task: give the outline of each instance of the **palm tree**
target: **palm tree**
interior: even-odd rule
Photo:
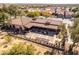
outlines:
[[[66,24],[61,24],[59,27],[61,35],[62,35],[62,39],[64,37],[67,31],[65,25]]]
[[[60,39],[62,39],[61,43],[63,44],[61,46],[65,48],[65,42],[66,40],[65,39],[67,35],[67,31],[65,25],[66,24],[61,24],[59,27],[60,31],[60,35],[59,33],[60,37],[63,37]]]

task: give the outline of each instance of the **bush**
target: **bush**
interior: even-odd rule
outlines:
[[[35,50],[36,50],[33,45],[28,45],[27,48],[27,54],[29,55],[33,55]]]
[[[33,55],[35,51],[35,50],[34,46],[30,45],[27,45],[27,46],[23,44],[14,44],[11,49],[7,52],[4,52],[1,54],[6,55]]]
[[[4,38],[7,43],[11,41],[11,39],[12,39],[10,35],[6,35]]]

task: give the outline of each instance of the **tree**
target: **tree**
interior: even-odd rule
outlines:
[[[74,43],[79,42],[79,27],[76,28],[72,29],[71,36],[71,37],[73,40],[73,42],[76,42]]]
[[[26,13],[23,11],[18,10],[16,14],[19,16],[25,16]]]
[[[58,33],[60,39],[61,38],[62,39],[61,43],[62,41],[62,45],[61,46],[65,48],[65,42],[66,40],[65,39],[67,35],[67,31],[65,26],[66,25],[62,23],[59,27],[60,31],[59,35]]]
[[[73,29],[77,27],[79,23],[79,18],[74,18],[73,21],[74,23],[72,29],[73,27]]]
[[[27,16],[31,17],[35,17],[40,16],[40,12],[36,11],[34,12],[29,12],[28,11]]]
[[[75,8],[71,10],[74,12],[74,13],[78,11],[78,8]]]
[[[78,18],[79,16],[79,11],[76,11],[78,12],[72,15],[74,18]]]
[[[0,15],[0,22],[4,23],[7,18],[8,20],[8,14],[3,12],[1,12]]]
[[[45,11],[46,12],[42,12],[41,15],[47,17],[51,16],[51,14],[49,12]]]
[[[62,39],[64,37],[67,31],[65,25],[66,24],[62,24],[59,26],[60,32],[60,34],[62,35]]]
[[[15,16],[16,19],[17,14],[17,10],[18,12],[17,7],[18,6],[12,5],[11,4],[8,8],[8,11],[7,11],[10,15],[11,16]]]
[[[6,52],[4,52],[1,54],[8,55],[33,55],[35,52],[35,47],[32,45],[26,45],[21,43],[19,44],[14,44],[10,50]]]
[[[75,43],[79,42],[79,19],[77,18],[78,19],[74,19],[74,23],[72,28],[71,29],[71,38],[72,38],[74,43]]]
[[[74,18],[78,18],[79,16],[79,8],[75,7],[77,8],[72,9],[72,13],[73,12],[75,13],[72,15]]]
[[[6,18],[8,21],[10,17],[10,21],[11,20],[11,16],[15,16],[16,19],[17,11],[17,7],[13,5],[11,5],[7,7],[6,7],[4,3],[3,6],[0,10],[0,21],[1,19],[0,23],[1,21],[4,22]]]

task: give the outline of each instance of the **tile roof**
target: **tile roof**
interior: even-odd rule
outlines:
[[[54,29],[58,29],[58,26],[61,25],[61,21],[57,20],[49,19],[39,19],[33,20],[29,18],[22,18],[24,19],[19,20],[21,19],[14,20],[13,19],[11,24],[18,25],[23,27],[24,26],[27,28],[31,28],[32,26],[45,28]],[[45,24],[48,22],[50,24]]]

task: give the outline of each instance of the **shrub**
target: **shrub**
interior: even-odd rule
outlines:
[[[11,49],[7,52],[4,52],[1,54],[6,55],[33,55],[35,51],[35,50],[34,46],[30,45],[18,44],[14,44]]]

